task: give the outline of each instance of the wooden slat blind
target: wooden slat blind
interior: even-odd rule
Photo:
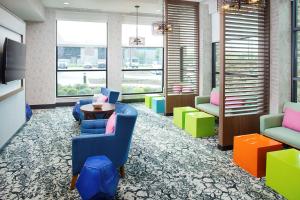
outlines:
[[[176,0],[166,0],[166,10],[168,22],[172,24],[173,30],[172,32],[167,34],[166,39],[166,76],[166,95],[191,94],[198,94],[199,74],[199,12],[198,3]]]
[[[224,86],[225,106],[224,111],[225,117],[235,116],[256,115],[267,113],[269,108],[269,69],[270,61],[269,57],[270,53],[269,39],[270,35],[269,31],[270,24],[268,14],[268,4],[263,7],[258,7],[254,5],[249,5],[243,4],[239,12],[227,10],[224,14],[224,74]]]

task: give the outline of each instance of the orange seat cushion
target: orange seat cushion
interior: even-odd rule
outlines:
[[[275,151],[283,149],[283,144],[259,134],[250,134],[248,135],[234,136],[234,142],[233,159],[234,163],[241,167],[245,170],[251,174],[256,177],[261,177],[265,176],[266,170],[266,156],[267,152]]]

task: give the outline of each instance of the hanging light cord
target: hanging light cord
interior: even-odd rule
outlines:
[[[136,42],[137,46],[139,42],[138,33],[138,26],[139,22],[138,19],[139,15],[138,14],[138,10],[140,6],[137,5],[135,6],[136,10]]]

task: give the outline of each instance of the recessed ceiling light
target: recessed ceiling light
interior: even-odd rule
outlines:
[[[65,5],[69,5],[71,3],[67,2],[62,3]]]
[[[160,12],[162,11],[158,9],[155,11]]]

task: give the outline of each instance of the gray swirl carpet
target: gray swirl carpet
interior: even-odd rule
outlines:
[[[193,199],[284,199],[279,195],[264,185],[264,179],[253,178],[241,169],[234,165],[231,160],[232,151],[222,152],[216,149],[217,141],[216,137],[201,139],[194,139],[173,125],[171,117],[165,117],[154,113],[146,108],[141,104],[132,104],[138,109],[139,115],[134,134],[129,159],[126,165],[126,178],[120,181],[116,199]],[[79,127],[72,117],[70,107],[42,110],[35,110],[32,120],[13,138],[11,142],[0,154],[0,199],[80,199],[79,195],[76,190],[70,191],[69,186],[71,175],[71,139],[73,135],[79,134]]]

